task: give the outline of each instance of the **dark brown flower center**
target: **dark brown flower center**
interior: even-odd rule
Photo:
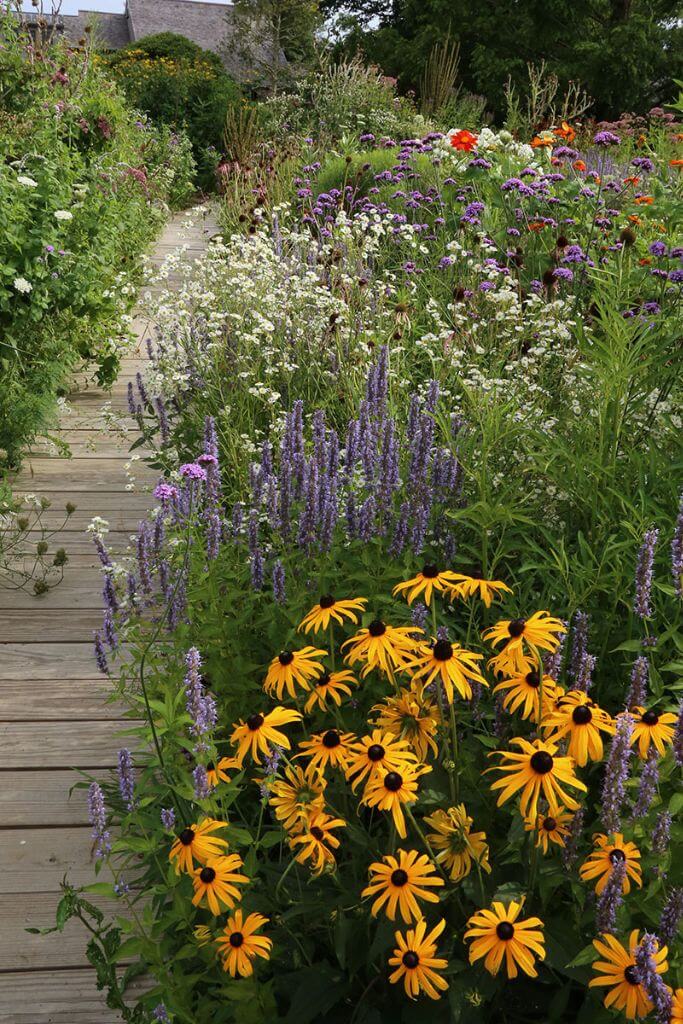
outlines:
[[[523,634],[526,624],[526,620],[522,619],[516,619],[509,622],[508,627],[508,632],[511,638],[519,638]]]
[[[394,886],[401,887],[405,885],[408,881],[408,876],[407,872],[403,869],[400,868],[393,871],[391,877],[391,881]]]
[[[550,832],[556,829],[557,823],[556,819],[552,817],[546,817],[543,822],[543,829]]]
[[[210,761],[206,764],[206,768],[207,772],[211,772],[215,771],[215,766],[214,762]]]
[[[639,985],[640,981],[638,971],[636,965],[629,965],[624,971],[624,977],[626,981],[631,985]]]
[[[659,720],[659,715],[653,710],[647,710],[642,716],[641,721],[645,724],[649,726],[653,726],[657,724]]]
[[[503,941],[509,941],[514,936],[514,925],[507,921],[501,921],[496,928],[496,933],[498,938]]]
[[[330,681],[331,677],[330,671],[325,670],[321,676],[316,679],[315,684],[320,687],[328,685]]]
[[[592,719],[592,710],[586,705],[582,705],[575,707],[572,713],[572,719],[575,724],[580,725],[587,725]]]
[[[375,620],[369,624],[368,631],[371,637],[378,637],[383,635],[386,631],[386,627],[385,623],[380,620]]]
[[[320,827],[316,826],[312,826],[309,831],[311,836],[312,835],[317,841],[321,841],[324,837],[324,832]]]
[[[403,955],[402,962],[405,967],[412,970],[418,966],[419,962],[419,957],[417,953],[411,950],[407,950]]]
[[[397,792],[401,787],[403,783],[402,777],[399,773],[391,771],[385,776],[384,783],[385,788],[392,792]]]
[[[261,728],[264,722],[264,716],[259,713],[247,717],[246,724],[250,731],[256,731]]]
[[[321,609],[327,609],[331,607],[335,604],[335,598],[330,594],[324,594],[320,599],[319,605]]]
[[[439,575],[439,571],[436,565],[432,563],[430,563],[423,566],[422,571],[423,577],[430,579],[434,579]]]
[[[435,644],[433,650],[433,655],[435,660],[444,662],[450,660],[453,655],[453,645],[447,640],[438,640]]]
[[[229,941],[230,945],[234,948],[239,948],[244,942],[244,935],[240,932],[232,932],[229,937]]]
[[[544,775],[548,773],[552,770],[554,761],[552,756],[546,751],[537,751],[532,756],[530,760],[530,765],[533,771],[538,774]]]
[[[623,850],[619,848],[616,848],[609,853],[609,859],[612,864],[621,863],[626,860],[626,856]]]
[[[216,876],[216,872],[213,868],[206,866],[201,870],[200,874],[200,878],[203,883],[209,884],[215,880]]]
[[[339,745],[341,741],[339,734],[336,730],[329,730],[322,736],[322,744],[328,749],[332,749]]]
[[[284,666],[291,664],[294,659],[293,653],[289,651],[283,651],[279,654],[278,659],[281,665]]]
[[[538,672],[533,670],[526,674],[525,680],[528,686],[535,689],[540,687],[540,676]]]
[[[185,846],[190,846],[195,837],[195,833],[192,828],[186,827],[180,834],[178,838],[181,844]]]
[[[373,762],[379,762],[385,757],[385,748],[379,744],[373,744],[368,747],[367,754],[369,760]]]

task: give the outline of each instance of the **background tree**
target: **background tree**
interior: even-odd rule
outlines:
[[[318,0],[235,0],[231,16],[231,33],[225,49],[238,58],[243,68],[244,83],[256,88],[266,88],[273,93],[287,85],[302,67],[311,62],[315,52],[315,33],[321,22]]]

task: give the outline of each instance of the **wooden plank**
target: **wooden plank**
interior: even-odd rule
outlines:
[[[69,531],[58,531],[48,538],[50,552],[64,547],[70,560],[78,557],[87,558],[95,550],[92,536],[84,530]],[[125,531],[110,531],[105,538],[106,547],[112,552],[121,552],[130,547],[132,534]],[[42,539],[41,531],[29,531],[26,535],[26,542],[30,546]]]
[[[87,790],[71,788],[84,778],[76,770],[60,769],[45,770],[3,771],[0,775],[0,820],[4,828],[22,828],[54,826],[83,826],[88,825]],[[108,776],[106,770],[89,770],[88,775],[99,781]]]
[[[2,990],[2,1004],[0,1008],[0,1024],[121,1024],[121,1014],[106,1007],[106,994],[97,990],[94,970],[89,968],[70,968],[65,970],[12,972],[4,974],[0,979]],[[126,1001],[133,1006],[137,998],[153,986],[152,979],[136,978],[126,992]]]
[[[94,674],[93,668],[94,664],[92,644],[84,643],[63,644],[45,643],[26,644],[10,643],[0,646],[0,680],[62,679],[66,674],[72,679],[92,679]]]
[[[101,628],[103,619],[101,607],[102,601],[94,595],[91,607],[79,609],[77,617],[73,615],[73,604],[66,608],[56,608],[54,614],[46,617],[44,607],[6,610],[0,602],[0,643],[9,642],[33,642],[39,637],[41,642],[83,642],[92,640],[94,632]]]
[[[61,894],[56,890],[37,894],[25,893],[0,895],[0,917],[2,924],[0,931],[0,971],[13,971],[86,966],[85,949],[88,934],[81,923],[75,920],[69,922],[62,933],[44,936],[27,933],[26,928],[42,928],[54,926],[56,910]],[[113,914],[119,909],[116,902],[97,898],[92,900],[106,913]],[[0,972],[0,991],[3,991],[3,976]],[[87,882],[95,880],[93,873]]]
[[[80,507],[78,502],[76,511],[65,521],[63,504],[55,503],[53,507],[46,510],[41,517],[45,529],[59,531],[62,535],[69,534],[84,534],[89,524],[97,513],[94,509]],[[105,517],[109,525],[110,534],[116,532],[128,535],[136,531],[139,523],[145,516],[145,509],[124,508],[116,509],[109,508]],[[89,541],[92,546],[92,538]],[[150,499],[149,505],[153,504]],[[125,501],[120,502],[124,505]]]
[[[125,746],[131,747],[136,741],[124,732],[133,728],[134,723],[102,720],[84,720],[76,722],[0,722],[0,769],[26,769],[71,767],[86,769],[116,766],[119,749]]]
[[[4,618],[5,611],[13,608],[29,611],[38,611],[42,609],[43,615],[47,615],[49,610],[70,609],[82,609],[102,612],[102,588],[103,582],[100,574],[94,569],[71,567],[67,564],[63,580],[58,586],[46,593],[37,596],[30,590],[12,591],[0,590],[0,618]],[[10,638],[16,641],[20,640],[19,636]],[[41,637],[39,633],[40,641],[49,639]],[[83,639],[90,639],[91,634]]]
[[[155,503],[150,493],[139,490],[128,492],[109,492],[105,490],[85,492],[74,495],[72,491],[61,489],[48,494],[51,505],[46,512],[58,513],[57,519],[61,522],[67,504],[74,504],[77,510],[90,513],[86,526],[97,513],[103,518],[108,519],[108,512],[124,510],[129,516],[136,513],[139,520]],[[28,481],[23,477],[20,481],[21,485],[15,492],[16,499],[24,501],[26,494],[35,494],[36,490],[30,490],[27,485]],[[45,512],[42,518],[46,519]]]
[[[58,891],[63,878],[67,874],[70,883],[76,886],[86,885],[94,881],[94,856],[91,826],[79,827],[5,829],[1,831],[0,854],[0,894],[46,893]]]
[[[142,486],[153,487],[159,479],[159,471],[150,469],[141,459],[132,462],[128,471],[124,468],[127,460],[121,459],[113,460],[94,457],[73,460],[38,457],[27,461],[17,482],[24,490],[30,485],[38,492],[47,496],[54,491],[62,492],[68,490],[76,496],[71,500],[78,505],[80,492],[96,492],[99,496],[103,493],[119,492],[136,493],[128,491],[128,486],[133,479],[137,492]]]
[[[93,679],[65,680],[0,680],[0,721],[5,722],[17,721],[42,722],[48,721],[109,720],[121,719],[126,709],[108,700],[113,691],[110,682],[101,675]]]

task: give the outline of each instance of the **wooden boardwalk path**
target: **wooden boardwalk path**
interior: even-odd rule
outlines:
[[[149,490],[159,476],[139,462],[134,463],[135,491],[126,491],[128,450],[136,436],[134,421],[127,416],[126,385],[144,365],[142,346],[147,324],[141,317],[133,322],[139,344],[123,361],[120,375],[110,393],[77,381],[60,424],[60,436],[71,445],[73,457],[67,460],[38,449],[29,456],[14,486],[17,494],[34,493],[51,499],[47,524],[59,524],[65,504],[72,501],[78,509],[51,544],[52,551],[64,545],[69,558],[62,583],[43,597],[0,589],[0,995],[0,1024],[108,1024],[120,1018],[106,1007],[84,955],[87,934],[79,923],[69,923],[63,934],[44,937],[25,932],[26,927],[53,926],[61,881],[66,872],[74,885],[94,881],[91,841],[85,790],[68,791],[78,777],[72,769],[83,768],[95,774],[115,764],[118,749],[124,745],[114,707],[104,703],[108,682],[96,671],[91,636],[100,625],[102,578],[91,537],[83,531],[95,514],[110,522],[107,545],[115,551],[124,551],[151,501]],[[218,225],[210,218],[194,217],[190,227],[183,213],[171,219],[152,253],[152,265],[158,265],[168,254],[184,244],[188,263],[202,251]],[[125,439],[108,429],[101,410],[107,401],[129,429]],[[163,287],[173,287],[173,277]]]

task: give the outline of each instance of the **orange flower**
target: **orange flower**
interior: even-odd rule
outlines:
[[[531,221],[528,226],[528,230],[536,232],[543,230],[547,226],[544,222],[540,221]]]
[[[683,167],[683,159],[674,159],[669,162],[670,167]]]
[[[634,199],[635,205],[651,205],[654,201],[654,197],[650,196],[642,195],[644,196],[639,196]]]
[[[565,121],[563,119],[561,127],[555,129],[555,135],[563,139],[568,143],[570,143],[574,141],[576,134],[575,129]]]
[[[536,135],[531,141],[531,148],[551,148],[554,144],[554,135],[550,132],[545,132],[541,135]]]
[[[468,130],[459,130],[450,135],[450,143],[452,147],[458,150],[466,152],[470,152],[474,150],[478,141],[478,137]]]
[[[630,184],[634,186],[634,187],[638,185],[640,181],[640,178],[636,176],[630,176],[623,179],[623,184]]]
[[[572,165],[573,169],[577,171],[582,172],[586,171],[586,165],[584,161],[579,159],[579,160],[574,161]]]
[[[645,266],[650,265],[652,261],[651,258],[647,257],[648,258],[642,258],[638,260],[639,265],[641,266]]]
[[[633,215],[629,215],[627,219],[635,225],[639,226],[643,223],[640,217],[634,214]]]

